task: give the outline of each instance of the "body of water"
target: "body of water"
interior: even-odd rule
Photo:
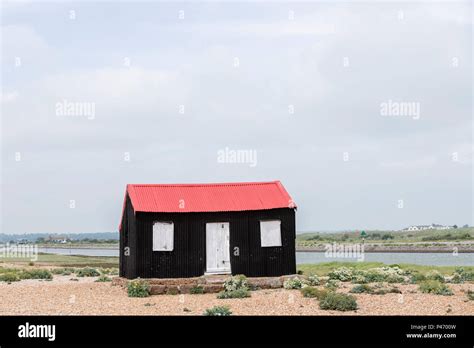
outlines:
[[[49,248],[39,247],[37,252],[43,253],[47,253],[65,255],[74,255],[97,256],[109,256],[118,257],[119,253],[118,249],[111,249],[89,248],[90,249],[84,248]]]
[[[447,266],[474,266],[474,254],[470,253],[460,253],[456,256],[451,253],[365,253],[363,261],[372,262],[382,262],[388,264],[395,264],[406,263],[424,265]],[[104,256],[118,256],[118,249],[100,249],[60,248],[39,248],[38,252],[69,255]],[[330,258],[326,257],[324,252],[296,252],[296,258],[297,264],[310,263],[320,263],[336,261],[348,262],[359,261],[355,258]]]

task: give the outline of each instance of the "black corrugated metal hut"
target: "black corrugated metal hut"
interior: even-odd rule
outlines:
[[[296,273],[295,250],[295,214],[296,206],[287,192],[279,181],[273,182],[206,184],[191,184],[127,185],[120,228],[120,276],[128,278],[168,278],[191,277],[215,273],[243,274],[250,277],[263,276],[277,276]]]

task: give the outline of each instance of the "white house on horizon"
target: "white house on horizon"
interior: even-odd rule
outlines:
[[[432,223],[431,225],[412,225],[402,230],[405,231],[417,231],[434,229],[435,230],[445,230],[453,228],[453,226],[448,226],[437,224]]]

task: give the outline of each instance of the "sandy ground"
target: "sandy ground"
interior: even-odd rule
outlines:
[[[474,301],[468,301],[465,291],[474,289],[474,284],[450,284],[455,296],[426,295],[419,292],[416,285],[397,285],[403,294],[370,295],[366,294],[356,294],[359,310],[348,312],[326,311],[319,309],[319,303],[316,299],[304,298],[298,290],[261,290],[252,292],[251,298],[241,299],[217,299],[215,294],[191,295],[156,295],[146,298],[129,298],[124,288],[106,283],[96,283],[94,278],[75,278],[79,281],[72,281],[70,276],[55,276],[53,281],[26,280],[9,284],[0,282],[0,315],[200,315],[208,308],[218,305],[228,305],[234,315],[407,315],[474,315]],[[353,284],[344,284],[338,291],[347,293]]]

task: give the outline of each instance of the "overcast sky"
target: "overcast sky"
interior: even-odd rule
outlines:
[[[413,224],[473,224],[472,9],[469,2],[333,3],[329,2],[295,3],[282,1],[276,3],[254,2],[229,3],[205,2],[175,4],[166,2],[2,3],[2,100],[2,233],[60,233],[117,231],[126,183],[190,183],[281,180],[298,206],[297,230],[398,229]],[[246,151],[257,158],[245,163],[219,163],[217,154],[224,150]],[[72,114],[60,113],[64,105],[72,105]],[[398,113],[396,107],[413,106]]]

